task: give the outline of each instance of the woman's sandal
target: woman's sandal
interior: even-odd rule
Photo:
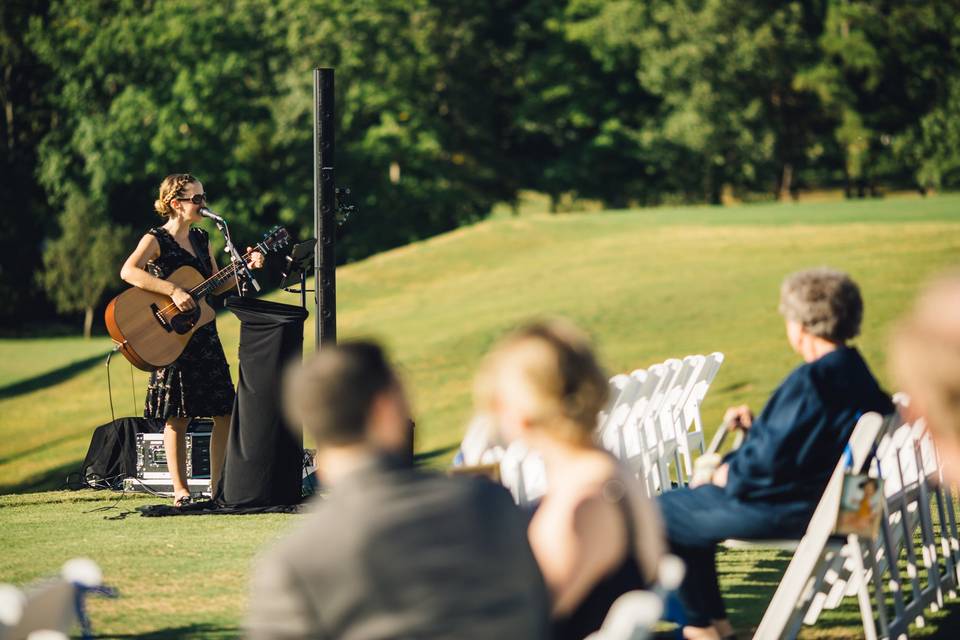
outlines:
[[[193,498],[189,495],[183,495],[175,499],[174,506],[175,508],[179,508],[190,504]]]

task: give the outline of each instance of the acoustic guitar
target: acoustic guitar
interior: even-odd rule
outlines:
[[[196,303],[195,307],[187,311],[180,311],[169,296],[134,287],[120,294],[109,303],[105,312],[106,328],[121,352],[132,365],[144,371],[151,371],[171,364],[180,356],[195,331],[215,318],[215,312],[207,300],[208,296],[224,292],[235,286],[238,264],[232,260],[229,265],[206,279],[195,268],[184,265],[175,270],[166,280],[190,293]],[[265,253],[277,251],[290,243],[291,239],[285,228],[277,227],[266,234],[261,242],[245,256],[244,261],[254,251]]]

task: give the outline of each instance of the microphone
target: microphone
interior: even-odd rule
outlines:
[[[199,211],[200,215],[207,218],[214,220],[216,222],[222,223],[225,222],[223,218],[206,207],[202,207]]]
[[[242,272],[253,286],[256,291],[260,291],[261,287],[252,274],[244,259],[232,244],[226,222],[223,218],[205,206],[200,208],[199,213],[202,217],[213,219],[217,226],[224,235],[226,243],[225,249],[230,255],[232,260],[238,264]],[[246,286],[240,283],[241,295],[243,295],[242,289]],[[240,281],[238,276],[238,283]]]

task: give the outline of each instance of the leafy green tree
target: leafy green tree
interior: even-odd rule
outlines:
[[[51,84],[54,106],[60,116],[57,127],[45,138],[40,150],[39,178],[53,201],[63,197],[66,185],[77,184],[117,222],[144,229],[156,220],[151,213],[156,188],[166,173],[191,170],[210,185],[214,197],[210,205],[228,211],[240,234],[261,226],[259,200],[269,189],[269,157],[257,155],[261,150],[256,142],[269,115],[268,105],[275,93],[273,85],[274,70],[283,66],[283,58],[275,56],[278,47],[259,29],[270,7],[266,2],[242,1],[222,5],[179,0],[144,2],[126,0],[119,2],[53,2],[48,20],[32,22],[29,39],[36,54],[55,74]]]
[[[0,268],[0,295],[32,299],[23,274],[36,270],[43,238],[56,234],[56,212],[79,191],[96,214],[92,229],[109,224],[141,230],[156,223],[151,206],[160,179],[170,171],[193,171],[213,196],[210,206],[228,215],[236,240],[250,239],[277,222],[304,236],[312,233],[312,68],[328,65],[337,69],[336,183],[349,186],[359,211],[339,232],[338,259],[348,261],[482,219],[496,202],[514,202],[523,188],[546,192],[555,204],[568,195],[601,200],[609,206],[680,201],[720,202],[725,194],[784,196],[800,188],[846,184],[850,193],[870,193],[878,183],[943,188],[956,184],[957,75],[960,64],[960,7],[951,0],[923,2],[848,0],[728,1],[722,0],[425,0],[235,0],[220,4],[192,0],[10,0],[0,5],[0,145],[0,200],[18,214],[0,216],[4,256],[16,256]]]
[[[960,187],[960,80],[955,77],[948,79],[947,94],[942,103],[923,116],[915,128],[903,136],[897,143],[897,150],[901,155],[909,157],[917,167],[916,178],[922,189],[955,189]]]
[[[833,139],[841,151],[843,175],[849,195],[863,195],[873,192],[879,180],[896,187],[919,179],[921,186],[932,177],[926,159],[930,144],[915,146],[915,141],[923,139],[918,123],[938,109],[949,109],[949,81],[960,69],[960,40],[956,34],[960,23],[960,8],[953,2],[936,1],[923,3],[893,2],[876,3],[863,0],[832,0],[827,6],[822,35],[818,40],[820,51],[816,63],[797,75],[795,86],[818,94],[825,115],[830,119]]]
[[[44,235],[49,230],[51,217],[44,193],[34,177],[37,160],[37,146],[49,127],[52,116],[44,87],[49,75],[24,40],[31,16],[43,16],[47,9],[47,2],[28,0],[7,0],[0,3],[0,256],[0,297],[5,301],[0,310],[0,327],[12,328],[22,323],[34,323],[48,311],[43,299],[32,284],[32,277],[41,258],[41,246]]]
[[[83,334],[85,338],[89,338],[93,327],[94,311],[106,290],[116,281],[120,263],[129,247],[131,236],[126,230],[111,225],[87,197],[72,191],[66,197],[64,209],[60,216],[60,236],[47,244],[43,254],[44,271],[39,275],[40,282],[61,313],[84,312]]]
[[[336,67],[336,183],[350,186],[359,211],[341,231],[338,258],[351,260],[483,218],[497,200],[510,199],[514,193],[500,158],[504,115],[498,101],[496,65],[498,50],[486,12],[502,11],[509,3],[465,3],[389,0],[374,5],[344,1],[285,1],[277,4],[291,63],[277,78],[281,96],[272,106],[274,154],[285,159],[285,173],[276,177],[281,191],[290,196],[281,205],[278,218],[287,223],[299,222],[304,233],[309,232],[310,190],[303,187],[312,183],[312,67]]]
[[[782,191],[794,164],[802,159],[810,137],[806,119],[811,109],[811,97],[797,91],[790,82],[800,66],[815,53],[809,33],[818,25],[814,8],[798,2],[779,3],[753,2],[730,3],[718,0],[636,3],[625,1],[576,0],[571,3],[571,34],[588,44],[595,55],[604,60],[632,59],[639,86],[660,100],[658,116],[640,137],[651,149],[664,149],[674,157],[686,175],[699,182],[698,190],[707,202],[719,203],[725,185],[741,191]]]

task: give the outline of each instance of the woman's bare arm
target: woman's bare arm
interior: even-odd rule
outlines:
[[[189,293],[170,282],[154,276],[147,272],[144,268],[146,263],[160,255],[159,242],[150,234],[144,234],[137,246],[124,263],[120,272],[121,279],[133,286],[152,292],[157,293],[171,297],[178,308],[184,310],[192,308],[195,303]]]

